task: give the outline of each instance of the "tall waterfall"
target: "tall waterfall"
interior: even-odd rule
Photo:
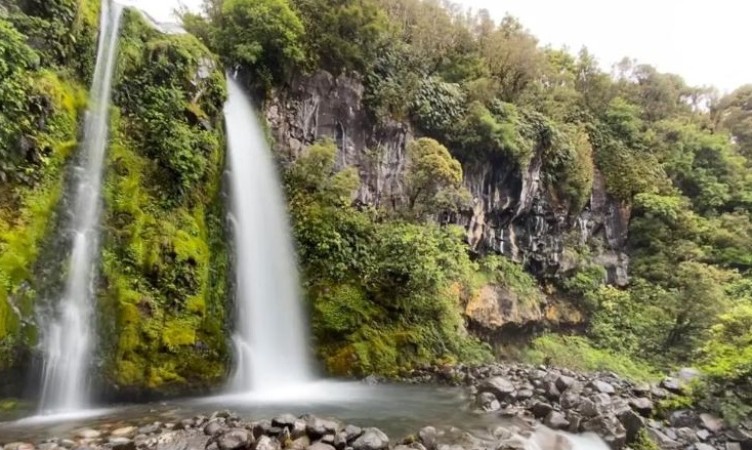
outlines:
[[[306,327],[300,302],[298,273],[283,194],[269,147],[250,101],[239,84],[228,76],[229,97],[224,110],[229,145],[228,158],[230,177],[231,205],[236,261],[236,320],[234,337],[235,363],[229,389],[234,392],[273,391],[281,387],[302,383],[311,378],[307,351]]]
[[[111,89],[122,10],[122,6],[103,0],[96,64],[87,113],[79,163],[75,169],[74,180],[73,204],[70,212],[70,228],[66,230],[70,237],[72,246],[65,289],[54,316],[46,325],[41,341],[44,355],[44,373],[41,409],[46,412],[74,411],[85,407],[88,400],[87,378],[92,348],[92,325],[94,305],[94,287],[98,249],[98,230],[101,206],[100,194],[102,181],[104,157],[107,145]]]

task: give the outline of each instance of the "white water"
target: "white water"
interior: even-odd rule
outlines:
[[[235,361],[229,387],[232,393],[271,392],[283,392],[285,388],[303,384],[311,379],[307,348],[307,328],[300,302],[298,273],[283,194],[269,147],[252,105],[242,88],[234,79],[228,77],[229,97],[224,110],[228,140],[228,160],[230,180],[231,209],[234,237],[236,285],[235,298],[236,306],[235,331],[233,338]]]
[[[80,165],[75,168],[75,187],[71,217],[71,227],[67,232],[71,235],[72,247],[64,293],[57,307],[54,318],[48,323],[42,337],[42,347],[44,355],[44,373],[41,410],[46,413],[55,413],[75,411],[85,408],[88,400],[87,385],[87,376],[92,348],[92,328],[95,278],[98,249],[98,228],[101,206],[100,194],[104,157],[107,145],[110,97],[122,8],[119,4],[110,5],[108,0],[103,0],[96,65],[86,118]]]

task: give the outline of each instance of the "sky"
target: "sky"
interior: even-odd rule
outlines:
[[[752,46],[752,2],[746,0],[476,0],[454,0],[454,2],[475,10],[487,8],[498,21],[508,13],[516,17],[545,45],[549,44],[557,48],[565,46],[575,53],[584,45],[598,58],[603,68],[607,70],[626,55],[656,67],[661,71],[680,74],[691,85],[713,85],[724,91],[730,91],[743,84],[752,83],[752,58],[749,51]],[[135,3],[160,20],[169,20],[172,11],[180,1],[190,7],[199,7],[201,0],[127,0],[128,3]]]

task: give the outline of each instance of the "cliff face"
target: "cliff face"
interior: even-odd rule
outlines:
[[[626,285],[628,258],[625,251],[630,209],[614,200],[606,193],[604,181],[597,173],[589,204],[583,211],[572,211],[556,206],[541,180],[542,155],[537,153],[527,168],[522,170],[502,158],[482,164],[464,164],[464,184],[473,196],[473,208],[448,220],[466,227],[468,243],[478,252],[496,251],[522,263],[538,277],[552,276],[575,268],[576,262],[564,255],[566,246],[586,245],[591,248],[592,262],[602,265],[607,271],[609,283]],[[265,106],[265,114],[273,135],[277,153],[287,160],[293,160],[310,144],[321,138],[332,138],[338,146],[338,166],[356,166],[361,178],[361,185],[357,193],[357,201],[373,205],[390,205],[401,201],[403,192],[403,175],[407,163],[405,146],[414,137],[410,125],[396,122],[378,126],[369,117],[364,102],[364,86],[357,80],[344,76],[335,77],[321,70],[313,75],[297,78],[289,90],[276,93]]]

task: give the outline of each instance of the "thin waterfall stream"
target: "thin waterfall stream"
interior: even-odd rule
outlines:
[[[234,393],[257,391],[273,392],[289,386],[304,383],[312,379],[307,348],[307,328],[302,309],[297,265],[287,216],[286,205],[270,149],[252,104],[235,78],[228,77],[229,97],[224,110],[228,140],[228,156],[231,202],[231,219],[234,237],[236,286],[235,290],[236,320],[233,341],[235,353],[235,362],[229,385],[230,391]]]
[[[112,82],[122,10],[122,5],[104,0],[102,4],[101,21],[96,63],[86,118],[79,163],[75,168],[74,177],[73,205],[70,211],[70,228],[64,231],[70,235],[72,249],[68,264],[68,272],[63,294],[57,305],[54,316],[45,325],[41,341],[44,360],[42,399],[40,409],[44,412],[67,412],[79,410],[86,407],[88,402],[87,378],[93,346],[94,285],[96,276],[99,245],[99,224],[101,212],[101,189],[104,159],[108,141],[109,112]]]

